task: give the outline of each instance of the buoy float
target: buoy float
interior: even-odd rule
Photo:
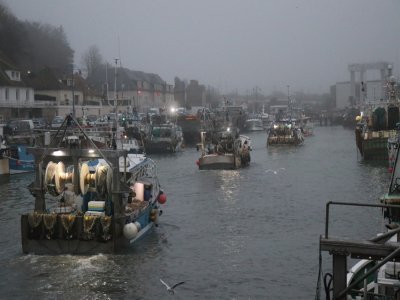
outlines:
[[[158,219],[157,221],[158,217],[158,209],[152,209],[152,211],[150,213],[150,221],[156,223],[157,223]]]
[[[158,198],[158,202],[161,204],[165,204],[167,200],[167,197],[165,193],[161,193],[163,194],[160,194]]]
[[[136,237],[138,230],[137,226],[133,223],[129,223],[125,225],[124,224],[123,233],[124,237],[130,240]]]
[[[141,225],[137,220],[134,224],[137,228],[138,232],[141,230]]]

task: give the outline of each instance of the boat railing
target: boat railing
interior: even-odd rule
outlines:
[[[389,209],[400,209],[399,205],[357,203],[343,202],[335,202],[331,201],[326,204],[325,235],[320,237],[320,266],[319,283],[321,272],[321,251],[326,251],[333,256],[332,265],[333,275],[333,299],[345,300],[347,294],[354,291],[354,288],[376,272],[389,261],[398,261],[400,258],[400,244],[397,242],[392,242],[386,243],[394,236],[400,234],[400,227],[395,228],[383,234],[371,238],[367,240],[360,240],[340,238],[329,238],[330,207],[334,205],[339,206],[362,207]],[[347,264],[346,260],[347,256],[351,256],[352,258],[372,260],[377,262],[374,266],[350,283],[347,283]]]
[[[137,165],[132,169],[130,171],[131,176],[131,180],[136,181],[140,178],[147,177],[151,177],[155,178],[157,174],[156,164],[155,163],[152,159],[148,158],[146,158],[143,162]]]
[[[339,206],[346,206],[361,207],[382,208],[391,208],[400,209],[400,205],[380,204],[374,204],[360,203],[342,202],[328,201],[326,205],[325,229],[325,234],[324,238],[328,239],[329,237],[329,231],[330,211],[330,207],[334,205]]]

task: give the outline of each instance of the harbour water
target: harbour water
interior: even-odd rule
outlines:
[[[0,184],[0,299],[167,299],[171,297],[161,283],[160,278],[169,283],[186,282],[176,289],[175,299],[314,299],[318,270],[318,249],[319,237],[324,231],[326,201],[339,201],[377,203],[380,195],[386,191],[390,178],[385,164],[364,164],[357,155],[353,131],[337,127],[315,127],[313,135],[301,147],[266,147],[266,132],[250,134],[252,140],[251,167],[235,171],[199,171],[195,163],[200,154],[193,148],[186,148],[183,152],[165,156],[152,156],[158,164],[160,181],[168,197],[158,228],[128,252],[116,255],[74,256],[42,256],[22,254],[20,235],[20,214],[33,207],[32,197],[26,187],[33,180],[33,174],[11,176],[10,181]],[[370,238],[383,227],[381,213],[378,209],[361,209],[356,211],[347,207],[332,209],[332,234]],[[323,269],[329,269],[331,261],[329,255],[323,255]]]

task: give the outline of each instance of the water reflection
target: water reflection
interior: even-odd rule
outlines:
[[[240,172],[237,170],[223,170],[218,172],[217,180],[218,180],[220,185],[220,189],[218,192],[218,200],[228,203],[233,204],[239,200],[237,196],[238,194],[238,188],[240,184],[239,179],[240,181]]]

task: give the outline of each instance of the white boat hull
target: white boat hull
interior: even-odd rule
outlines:
[[[225,154],[221,155],[217,154],[208,154],[210,155],[205,155],[200,158],[199,161],[199,169],[236,169],[235,158],[233,154]]]

